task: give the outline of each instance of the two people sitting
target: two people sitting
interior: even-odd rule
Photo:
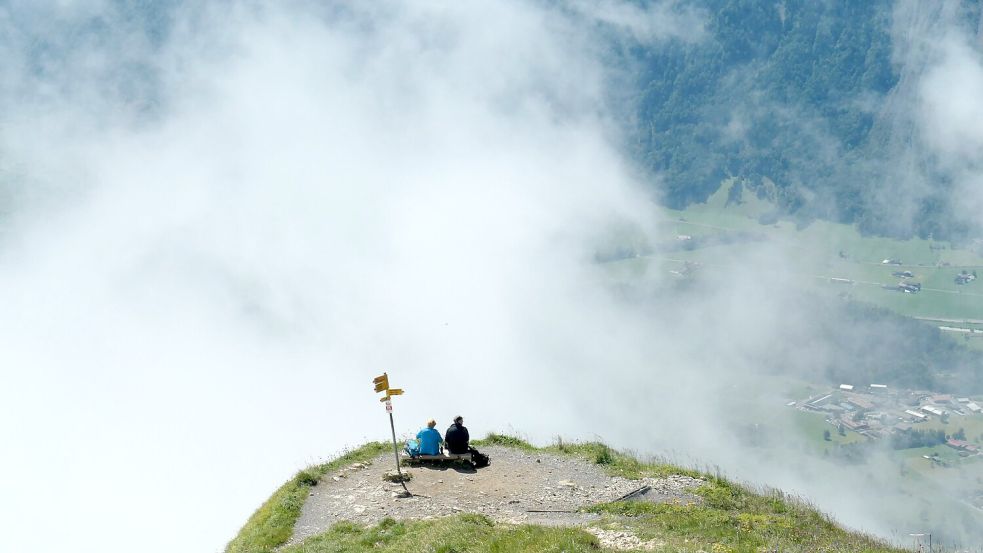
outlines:
[[[439,432],[435,429],[436,423],[434,419],[427,420],[427,427],[419,431],[416,436],[419,444],[419,454],[426,455],[442,455],[442,446],[446,444],[449,454],[466,454],[470,451],[469,446],[469,434],[467,428],[463,426],[463,417],[457,416],[442,438]]]
[[[445,432],[443,440],[440,436],[439,432],[435,430],[436,422],[432,419],[428,420],[427,427],[418,432],[417,439],[420,455],[442,455],[441,444],[445,445],[449,455],[467,455],[466,459],[473,468],[487,467],[490,463],[490,458],[470,445],[470,438],[468,430],[463,424],[463,416],[456,416],[452,425]]]

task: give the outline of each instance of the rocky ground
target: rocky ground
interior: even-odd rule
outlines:
[[[355,463],[339,472],[327,475],[312,491],[306,502],[289,543],[298,543],[342,520],[374,525],[386,517],[397,519],[424,519],[464,512],[483,514],[498,522],[549,525],[586,525],[599,516],[576,511],[592,504],[613,501],[644,486],[652,488],[639,499],[661,502],[697,503],[700,498],[688,491],[702,484],[701,480],[679,475],[656,479],[630,480],[606,475],[603,467],[578,458],[499,447],[482,448],[491,458],[491,465],[476,471],[461,464],[434,465],[426,464],[402,468],[413,476],[407,486],[413,497],[398,497],[402,486],[385,481],[384,475],[395,468],[391,454],[378,457],[374,462],[366,464]],[[631,535],[589,528],[605,545],[622,548],[645,548],[646,544]]]

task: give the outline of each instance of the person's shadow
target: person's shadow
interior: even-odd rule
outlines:
[[[453,470],[459,473],[473,474],[477,472],[476,467],[472,464],[465,461],[458,460],[450,461],[424,460],[418,460],[409,465],[418,468],[436,471],[441,471]]]

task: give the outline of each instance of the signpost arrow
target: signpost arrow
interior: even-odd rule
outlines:
[[[407,488],[401,471],[398,451],[398,447],[396,441],[392,409],[391,396],[398,395],[403,395],[404,391],[398,388],[389,388],[388,374],[384,372],[383,374],[373,379],[375,393],[382,392],[386,395],[380,399],[380,402],[384,402],[389,416],[396,468],[400,483],[408,497],[412,495]]]
[[[387,372],[382,375],[373,379],[373,383],[375,388],[375,392],[379,392],[388,390],[389,386]]]

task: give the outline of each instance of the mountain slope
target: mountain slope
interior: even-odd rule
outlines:
[[[658,496],[655,500],[610,501],[595,493],[578,511],[583,522],[560,521],[549,526],[496,522],[490,509],[463,509],[460,514],[433,518],[425,512],[399,521],[389,518],[367,525],[342,521],[294,546],[276,549],[287,542],[312,486],[332,486],[325,476],[361,459],[360,464],[381,454],[380,463],[385,459],[382,444],[369,444],[333,462],[307,469],[283,486],[248,522],[226,550],[230,553],[281,551],[295,553],[354,551],[568,551],[601,551],[634,550],[742,552],[778,549],[784,551],[901,552],[867,536],[844,530],[824,515],[800,501],[773,490],[756,492],[722,478],[661,463],[645,463],[598,443],[562,444],[539,449],[515,438],[492,434],[478,446],[506,447],[537,458],[545,471],[553,458],[576,458],[586,470],[595,464],[614,477],[649,482],[673,477],[703,482],[692,491],[692,502]],[[487,473],[479,471],[470,478],[480,482]],[[434,497],[439,491],[427,489],[422,497]],[[544,493],[538,487],[526,491],[534,495]],[[518,489],[516,498],[526,492]]]
[[[898,236],[949,237],[965,235],[967,227],[954,218],[953,169],[940,164],[926,149],[918,127],[919,88],[923,75],[938,63],[938,53],[925,44],[957,32],[973,35],[981,20],[978,0],[951,0],[939,3],[843,2],[732,0],[691,0],[678,3],[704,15],[706,36],[700,41],[651,44],[630,51],[633,65],[639,67],[634,115],[636,158],[666,181],[664,202],[674,209],[705,200],[727,177],[735,177],[755,192],[771,198],[788,211],[807,219],[817,217],[860,224],[863,230]]]

